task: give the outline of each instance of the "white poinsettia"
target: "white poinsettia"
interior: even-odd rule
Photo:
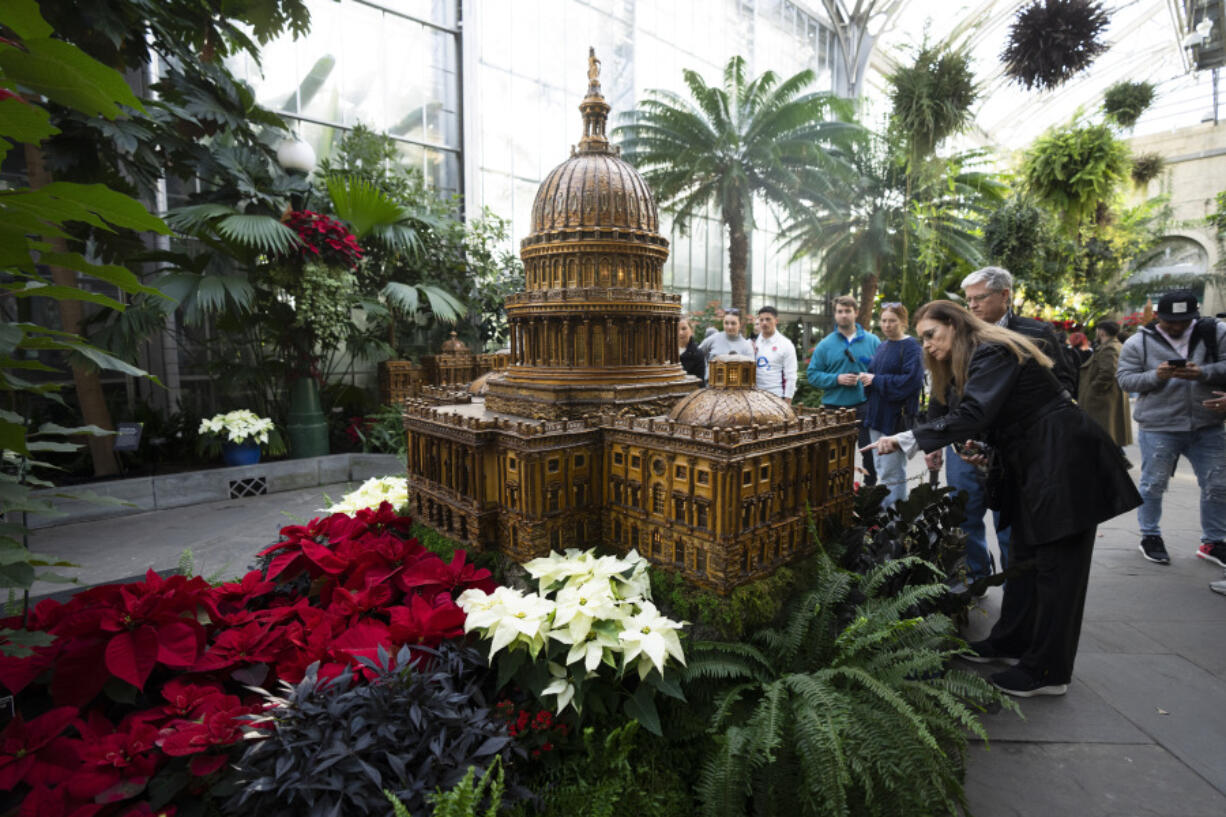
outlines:
[[[589,631],[583,639],[573,639],[568,630],[554,630],[550,635],[554,640],[571,645],[565,660],[568,666],[582,661],[586,672],[593,673],[603,662],[615,667],[616,663],[614,655],[621,651],[622,646],[617,634],[620,628],[614,622],[600,622]]]
[[[198,434],[213,434],[226,437],[228,442],[239,444],[249,440],[265,445],[269,443],[269,432],[275,427],[271,419],[258,417],[253,411],[242,409],[222,414],[203,420],[198,430]]]
[[[576,549],[567,549],[563,555],[551,550],[548,556],[531,560],[523,565],[524,569],[535,579],[543,590],[551,588],[559,584],[567,584],[576,579],[581,583],[592,577],[592,567],[596,560],[592,551],[580,551]]]
[[[345,495],[337,502],[322,511],[326,513],[338,513],[353,514],[359,510],[377,508],[382,502],[387,501],[396,509],[402,509],[408,505],[408,495],[407,478],[389,476],[369,479],[356,490]]]
[[[465,591],[456,601],[466,613],[465,631],[480,629],[483,636],[491,640],[491,655],[514,643],[523,643],[534,657],[544,645],[550,629],[550,624],[555,608],[554,602],[535,594],[524,594],[507,587],[499,587],[485,599],[478,598],[476,590]]]
[[[564,643],[571,643],[585,639],[594,621],[601,620],[623,619],[627,613],[618,603],[607,580],[591,579],[579,586],[564,586],[556,595],[556,611],[553,623],[553,635],[564,628],[572,639]]]
[[[557,695],[556,711],[560,714],[573,700],[576,690],[568,675],[566,668],[554,662],[550,662],[548,667],[553,679],[542,691],[542,695]]]
[[[644,678],[653,666],[663,675],[667,657],[671,656],[684,666],[685,660],[678,632],[684,624],[662,616],[652,602],[643,602],[637,613],[625,619],[623,628],[619,635],[627,665],[639,657],[639,675]]]

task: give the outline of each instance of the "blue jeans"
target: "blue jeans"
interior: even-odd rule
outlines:
[[[882,508],[889,508],[899,501],[905,500],[909,494],[906,470],[907,464],[906,454],[900,449],[889,454],[881,455],[874,450],[873,457],[877,474],[878,484],[888,487],[889,491],[882,504]],[[871,442],[875,442],[885,435],[876,429],[869,429]]]
[[[976,467],[962,460],[951,446],[947,446],[945,454],[946,477],[948,485],[967,494],[966,517],[960,526],[967,536],[966,557],[968,576],[972,580],[991,575],[991,563],[986,536],[984,518],[986,510],[983,478]],[[1001,556],[1000,570],[1008,567],[1011,532],[1009,527],[999,528],[999,512],[993,512],[993,523],[995,527]]]
[[[1161,535],[1159,524],[1162,510],[1162,494],[1166,489],[1177,459],[1181,455],[1191,463],[1200,489],[1200,521],[1203,542],[1226,542],[1226,431],[1221,424],[1186,432],[1168,432],[1139,430],[1138,440],[1142,461],[1139,488],[1143,503],[1138,510],[1138,523],[1142,535]]]

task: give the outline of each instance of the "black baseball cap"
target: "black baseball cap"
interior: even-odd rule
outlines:
[[[1197,297],[1189,290],[1177,290],[1165,294],[1161,297],[1155,310],[1156,316],[1161,320],[1175,322],[1193,320],[1199,317]]]

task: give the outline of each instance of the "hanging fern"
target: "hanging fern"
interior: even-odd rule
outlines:
[[[1023,162],[1023,173],[1027,186],[1041,201],[1062,214],[1066,225],[1074,226],[1093,217],[1100,202],[1108,201],[1130,169],[1128,147],[1114,136],[1110,128],[1104,125],[1073,126],[1048,132],[1038,139],[1027,153]]]
[[[979,97],[967,54],[924,46],[917,54],[913,64],[901,67],[888,77],[892,115],[895,124],[906,138],[912,158],[917,159],[931,155],[942,140],[965,129],[972,120],[972,107]]]
[[[1165,162],[1160,154],[1151,152],[1136,156],[1133,160],[1131,172],[1131,176],[1136,186],[1144,186],[1161,174],[1165,167]]]
[[[1131,82],[1126,81],[1113,84],[1104,94],[1103,111],[1107,118],[1125,128],[1132,128],[1143,113],[1153,102],[1155,95],[1155,87],[1149,82]]]
[[[711,700],[718,748],[707,761],[697,785],[706,817],[741,817],[751,801],[755,815],[887,815],[953,813],[965,805],[962,783],[963,763],[970,733],[987,739],[976,712],[991,703],[1015,708],[977,674],[947,668],[950,658],[962,649],[950,618],[940,614],[918,615],[947,592],[943,583],[911,584],[896,592],[891,579],[924,568],[925,562],[911,556],[880,565],[862,577],[838,568],[824,552],[819,552],[817,586],[794,604],[782,628],[759,631],[749,644],[709,642],[693,646],[686,678],[695,700]]]
[[[1009,39],[1001,58],[1007,75],[1028,89],[1034,88],[1047,89],[1054,88],[1089,66],[1109,46],[1100,38],[1109,23],[1108,15],[1098,0],[1035,0],[1018,12],[1010,29]]]

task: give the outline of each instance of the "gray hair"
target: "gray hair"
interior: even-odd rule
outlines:
[[[977,270],[965,277],[961,283],[961,287],[964,291],[969,286],[984,284],[989,292],[1000,292],[1006,290],[1013,291],[1013,276],[1009,271],[1001,267],[989,266]]]

